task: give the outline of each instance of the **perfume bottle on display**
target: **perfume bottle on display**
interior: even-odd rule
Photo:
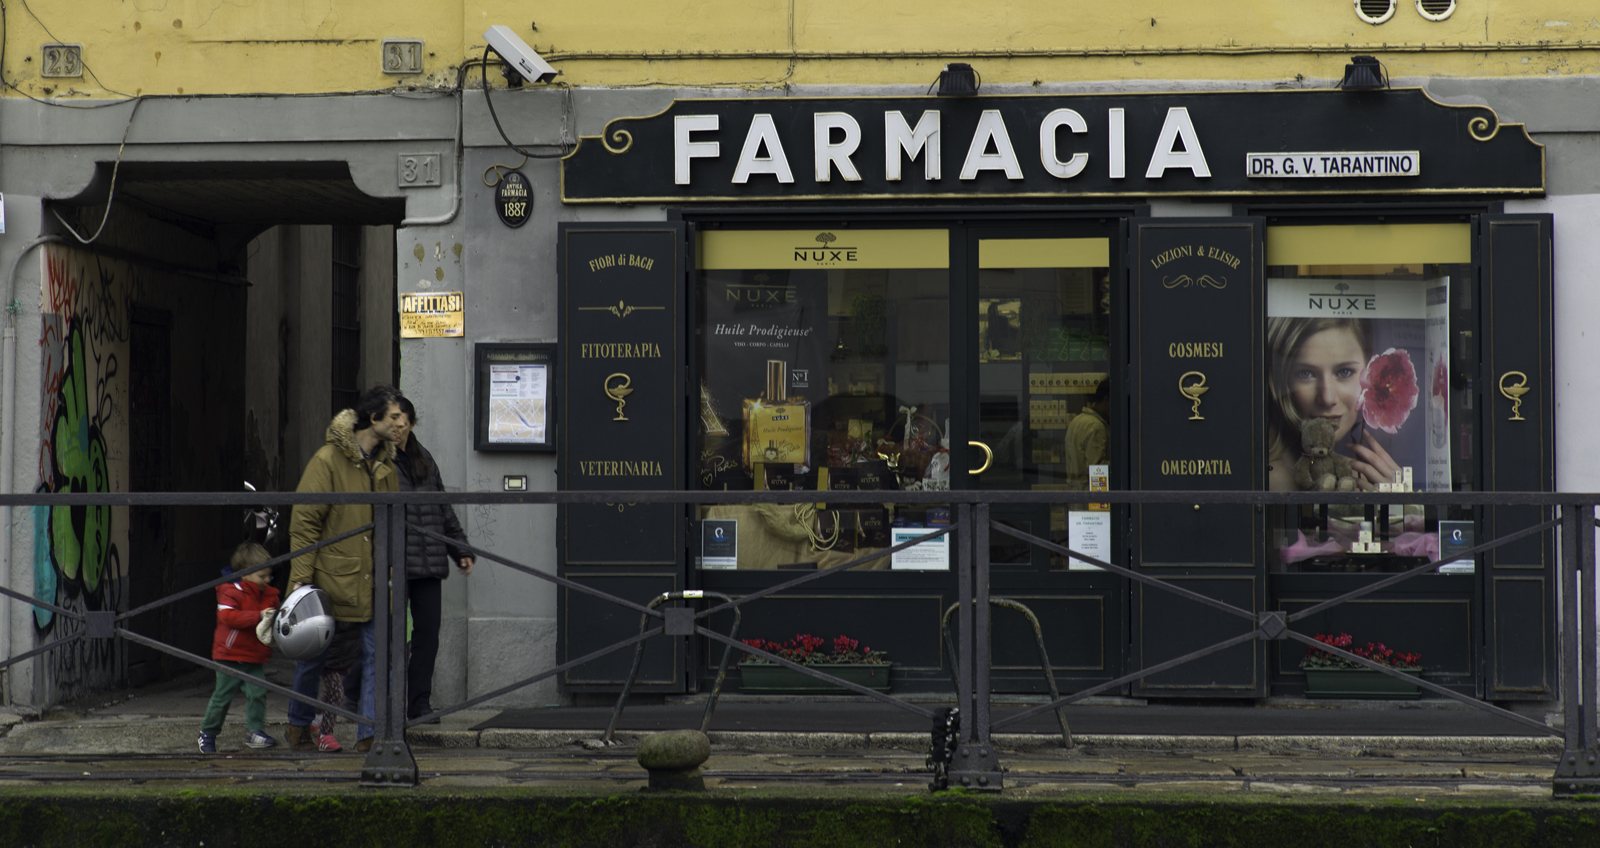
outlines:
[[[751,487],[751,476],[741,465],[741,442],[730,434],[728,424],[719,411],[705,382],[700,383],[700,413],[702,434],[698,460],[701,489],[747,489]]]
[[[699,386],[700,404],[700,413],[703,430],[706,436],[725,436],[729,435],[726,425],[717,409],[711,393],[703,378]]]
[[[788,397],[788,362],[781,360],[767,360],[767,388],[761,398],[743,400],[744,429],[744,464],[748,469],[754,463],[780,463],[805,466],[810,464],[809,450],[810,434],[810,403],[803,397]]]

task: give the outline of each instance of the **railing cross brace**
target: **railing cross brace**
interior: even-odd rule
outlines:
[[[1258,617],[1258,628],[1263,637],[1270,640],[1285,640],[1288,629],[1287,614],[1282,611],[1261,611]]]
[[[116,611],[89,611],[85,613],[86,637],[94,639],[110,639],[115,637],[116,623]]]
[[[693,636],[695,632],[695,610],[690,607],[668,607],[663,610],[664,616],[664,635],[671,636]]]

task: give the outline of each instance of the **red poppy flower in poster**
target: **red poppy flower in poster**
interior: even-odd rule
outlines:
[[[1383,353],[1374,356],[1360,375],[1361,394],[1359,402],[1363,417],[1367,425],[1391,434],[1396,433],[1405,422],[1417,403],[1419,390],[1416,372],[1408,352],[1403,349],[1390,348]]]
[[[1448,370],[1446,360],[1441,357],[1436,363],[1431,383],[1431,403],[1440,410],[1448,410]]]

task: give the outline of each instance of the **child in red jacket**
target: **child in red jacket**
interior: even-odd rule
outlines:
[[[217,622],[211,659],[265,681],[264,664],[270,658],[271,648],[257,637],[256,628],[260,621],[278,606],[279,590],[270,584],[273,569],[265,568],[240,576],[234,582],[217,585]],[[266,689],[219,672],[198,738],[201,753],[216,753],[215,736],[221,730],[234,695],[243,687],[246,700],[247,745],[252,748],[271,748],[277,741],[265,733]],[[267,561],[271,556],[258,543],[245,542],[235,550],[224,573],[240,572]]]

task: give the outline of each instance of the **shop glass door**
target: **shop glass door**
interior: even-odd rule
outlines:
[[[970,380],[965,394],[968,444],[957,485],[977,489],[1085,492],[1081,502],[1050,505],[995,505],[991,517],[1017,529],[1115,564],[1122,564],[1120,512],[1092,500],[1089,491],[1120,486],[1124,453],[1117,350],[1121,340],[1117,315],[1121,297],[1113,283],[1115,229],[1088,228],[973,229],[968,235],[968,264],[972,282],[966,309],[977,339],[967,370]],[[1082,560],[1072,560],[1002,534],[991,532],[992,594],[1026,604],[1039,619],[1053,670],[1065,691],[1120,675],[1125,642],[1123,581]],[[1018,612],[994,609],[994,687],[1001,691],[1044,691],[1031,625]]]

